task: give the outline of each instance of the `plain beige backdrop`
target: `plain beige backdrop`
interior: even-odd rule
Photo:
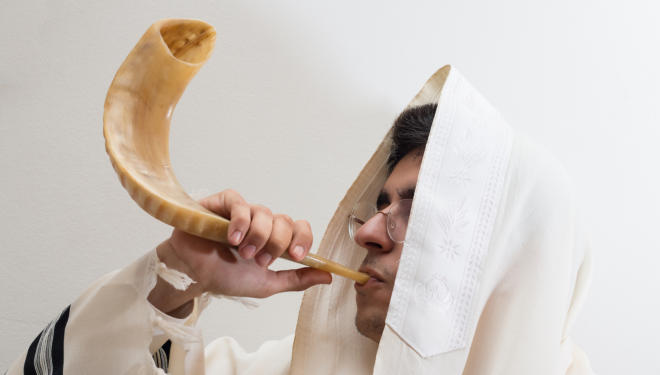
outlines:
[[[196,197],[232,187],[249,199],[311,222],[317,239],[347,188],[399,112],[430,74],[446,63],[454,64],[503,114],[516,129],[528,134],[559,156],[573,178],[592,232],[596,268],[590,297],[573,336],[588,354],[599,374],[659,374],[660,258],[660,178],[658,169],[660,132],[660,27],[657,22],[660,6],[654,1],[583,0],[529,1],[525,0],[393,2],[373,1],[113,1],[5,1],[0,12],[0,247],[0,279],[2,302],[0,317],[0,371],[22,352],[44,325],[98,277],[137,258],[167,236],[170,230],[140,210],[120,185],[106,155],[102,133],[103,101],[115,71],[150,23],[164,17],[200,18],[216,26],[218,37],[214,55],[189,86],[174,114],[171,137],[171,156],[179,181]],[[300,294],[285,294],[263,301],[254,311],[232,302],[218,301],[207,310],[201,322],[206,339],[231,334],[251,350],[264,340],[281,337],[294,331]]]

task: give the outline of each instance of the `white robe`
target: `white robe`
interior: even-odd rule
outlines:
[[[193,326],[210,297],[197,298],[192,316],[182,320],[171,318],[154,309],[146,299],[161,269],[154,251],[122,270],[102,278],[71,305],[63,342],[61,324],[53,324],[41,335],[40,342],[15,362],[8,374],[21,374],[26,356],[38,358],[38,367],[52,368],[58,364],[48,362],[51,353],[57,354],[56,345],[64,345],[63,368],[67,374],[160,374],[151,355],[169,338],[172,342],[168,366],[171,374],[483,374],[529,375],[554,374],[592,374],[588,360],[570,338],[570,332],[588,288],[591,265],[590,248],[582,232],[576,202],[563,169],[554,158],[523,136],[515,134],[481,95],[452,67],[443,67],[430,78],[409,106],[436,102],[438,106],[420,170],[411,216],[383,336],[379,345],[360,335],[352,324],[356,310],[353,283],[337,277],[331,285],[312,288],[303,297],[295,337],[264,344],[256,353],[246,354],[232,338],[220,338],[204,349],[200,332]],[[386,161],[390,144],[389,133],[341,201],[319,246],[319,254],[357,269],[365,252],[351,241],[346,230],[346,217],[357,201],[375,199],[387,175]]]
[[[167,340],[172,340],[168,365],[170,374],[204,374],[205,369],[208,374],[238,374],[242,375],[273,374],[289,374],[293,334],[279,341],[266,341],[256,352],[247,354],[233,338],[225,337],[216,339],[204,349],[201,332],[193,326],[208,300],[208,295],[196,299],[193,313],[186,319],[177,319],[162,313],[147,301],[147,297],[156,282],[158,258],[154,250],[123,269],[104,276],[96,282],[71,305],[63,343],[64,351],[63,374],[163,374],[162,370],[156,367],[153,355]],[[36,368],[53,369],[53,365],[47,363],[54,345],[59,345],[51,339],[50,343],[43,345],[42,353],[35,353]],[[22,374],[27,354],[27,350],[11,366],[7,374]],[[49,341],[45,336],[44,344]]]

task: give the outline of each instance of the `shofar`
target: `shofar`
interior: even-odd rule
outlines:
[[[203,207],[189,196],[179,184],[172,169],[169,154],[169,125],[174,108],[188,83],[210,56],[215,42],[215,29],[202,21],[169,19],[157,22],[148,29],[128,56],[117,72],[107,94],[104,116],[104,134],[106,142],[106,150],[123,186],[139,206],[159,220],[191,234],[227,244],[228,220],[217,215]],[[323,258],[310,254],[299,263],[350,278],[361,283],[367,282],[368,275],[355,271]]]

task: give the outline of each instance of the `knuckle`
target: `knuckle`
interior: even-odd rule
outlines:
[[[249,209],[242,205],[235,205],[231,207],[231,213],[232,217],[239,217],[246,220],[250,218]]]
[[[232,205],[231,210],[233,215],[249,218],[250,214],[249,207],[243,203],[236,203]]]
[[[235,190],[230,188],[231,189],[227,189],[223,190],[222,195],[229,198],[229,200],[235,203],[245,204],[245,200],[243,198],[240,193]]]
[[[229,188],[222,191],[221,194],[228,195],[238,195],[238,193],[233,189]]]
[[[248,235],[250,244],[251,243],[257,245],[257,248],[259,244],[263,246],[266,242],[268,238],[266,233],[262,230],[263,231],[251,231]]]
[[[267,207],[263,205],[257,204],[255,205],[253,205],[253,210],[256,212],[270,216],[272,216],[272,211]]]
[[[292,238],[292,232],[285,230],[280,230],[273,233],[269,239],[267,246],[270,253],[278,256],[285,252],[289,246]]]
[[[296,225],[300,227],[311,231],[311,224],[306,220],[297,220],[295,223]]]
[[[265,248],[265,250],[274,256],[280,256],[286,250],[286,246],[283,242],[279,241],[271,241],[273,242],[269,242]]]
[[[231,220],[232,223],[237,226],[241,227],[248,226],[249,224],[249,219],[247,216],[243,215],[232,215]]]
[[[285,214],[278,214],[274,216],[276,220],[280,220],[284,222],[290,226],[291,228],[294,224],[294,223],[293,219],[289,216]]]
[[[311,227],[308,222],[304,221],[297,221],[295,225],[296,227],[296,233],[300,236],[307,238],[312,236],[312,232]]]

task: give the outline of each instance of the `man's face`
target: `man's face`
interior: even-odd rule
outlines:
[[[386,225],[387,219],[386,215],[377,214],[360,227],[354,237],[357,244],[366,249],[368,253],[359,270],[368,274],[372,277],[363,285],[355,283],[357,310],[355,322],[358,332],[379,343],[382,334],[401,254],[403,243],[395,243],[388,235]],[[386,181],[377,202],[377,210],[386,213],[392,205],[403,199],[412,199],[414,194],[422,158],[420,151],[412,151],[399,161]]]

